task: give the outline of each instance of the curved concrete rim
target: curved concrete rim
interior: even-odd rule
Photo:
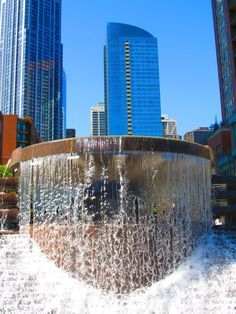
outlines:
[[[210,147],[194,143],[178,140],[157,137],[113,136],[107,136],[105,137],[87,137],[66,139],[48,142],[44,142],[17,149],[12,153],[11,160],[11,169],[14,169],[21,161],[25,161],[34,158],[60,154],[65,153],[84,153],[88,152],[95,153],[103,153],[135,151],[165,152],[185,154],[211,159],[211,152]]]

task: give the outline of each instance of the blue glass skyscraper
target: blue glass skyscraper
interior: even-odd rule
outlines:
[[[62,77],[63,73],[63,51],[61,41],[61,0],[0,0],[0,110],[5,114],[16,114],[20,117],[32,117],[36,128],[42,140],[49,140],[58,139],[63,137],[63,81]]]
[[[117,23],[108,23],[107,28],[107,38],[104,53],[105,83],[105,101],[107,124],[107,131],[108,135],[158,136],[162,136],[161,110],[160,101],[159,71],[158,58],[157,39],[146,31],[137,27],[129,25]]]
[[[62,105],[63,111],[63,137],[66,138],[66,116],[67,100],[67,78],[65,70],[63,70],[63,107]]]

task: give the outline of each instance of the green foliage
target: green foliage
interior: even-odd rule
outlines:
[[[1,179],[4,175],[4,173],[6,178],[11,177],[13,176],[10,170],[8,170],[10,169],[5,166],[7,165],[0,165],[0,177]]]

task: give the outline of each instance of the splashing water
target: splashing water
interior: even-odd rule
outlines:
[[[118,297],[112,293],[106,293],[86,285],[80,281],[73,279],[69,274],[58,268],[42,254],[38,246],[29,237],[24,235],[0,237],[0,313],[61,313],[65,314],[82,313],[110,313],[154,313],[163,314],[168,313],[172,314],[181,313],[223,313],[230,314],[235,312],[236,302],[236,246],[235,242],[236,233],[229,233],[217,234],[211,233],[207,238],[207,242],[204,240],[188,259],[172,274],[148,288],[144,288],[127,295]]]
[[[6,209],[4,212],[3,210],[0,218],[0,231],[1,231],[5,230],[5,226],[7,219],[8,215]]]
[[[81,139],[77,146],[84,145],[77,159],[75,154],[62,154],[29,160],[21,163],[21,173],[19,182],[20,194],[21,223],[23,227],[29,223],[31,207],[33,207],[33,237],[38,242],[44,253],[60,267],[73,274],[75,278],[82,280],[96,288],[121,293],[131,292],[138,288],[151,285],[173,271],[191,252],[198,242],[201,235],[205,234],[211,223],[210,212],[210,161],[204,158],[181,154],[151,152],[153,151],[122,151],[120,138],[103,139],[95,151],[97,142],[89,139]],[[100,150],[101,146],[107,148],[105,152]],[[153,214],[154,206],[158,212]],[[115,151],[112,147],[119,147]]]

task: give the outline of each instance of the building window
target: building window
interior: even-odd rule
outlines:
[[[20,132],[26,132],[27,131],[26,127],[26,123],[20,122],[18,122],[17,125],[17,131]]]
[[[233,124],[232,129],[233,127],[233,138],[234,146],[236,146],[236,124]]]

